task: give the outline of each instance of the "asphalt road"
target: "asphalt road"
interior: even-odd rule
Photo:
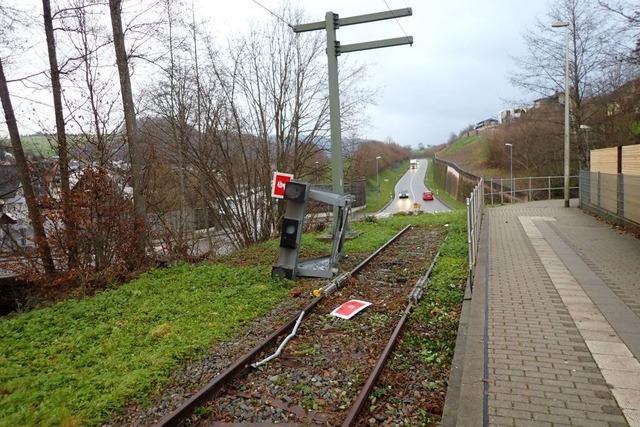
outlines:
[[[397,183],[395,189],[395,199],[383,210],[378,213],[379,217],[399,212],[407,212],[413,210],[414,203],[419,203],[421,211],[430,212],[441,212],[450,210],[436,197],[431,201],[423,201],[422,196],[423,192],[429,189],[424,184],[428,163],[426,159],[418,159],[418,168],[413,170],[409,169]],[[398,196],[402,190],[408,190],[410,198],[401,200]]]

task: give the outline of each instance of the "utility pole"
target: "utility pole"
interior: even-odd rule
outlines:
[[[569,91],[569,47],[571,30],[569,22],[554,22],[552,25],[553,28],[567,28],[565,38],[565,78],[564,83],[565,112],[564,119],[565,123],[564,136],[564,205],[566,209],[570,206],[570,187],[569,183],[570,177],[570,103],[571,101]]]
[[[344,53],[403,45],[407,44],[412,45],[414,40],[411,36],[379,40],[352,44],[342,45],[336,39],[336,30],[342,26],[346,26],[397,18],[411,16],[412,12],[411,8],[400,9],[343,18],[339,18],[339,15],[332,12],[327,12],[324,20],[310,23],[297,25],[292,28],[295,33],[322,30],[326,30],[327,44],[329,95],[331,150],[332,184],[333,191],[340,194],[344,194],[344,182],[340,114],[338,67],[337,57]],[[334,228],[337,220],[336,209],[334,209]]]

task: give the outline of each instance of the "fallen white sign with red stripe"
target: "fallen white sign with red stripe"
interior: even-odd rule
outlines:
[[[372,304],[372,303],[360,300],[352,299],[342,304],[330,313],[332,315],[343,319],[348,320]]]

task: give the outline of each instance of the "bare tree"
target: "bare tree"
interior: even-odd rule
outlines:
[[[607,1],[599,0],[600,6],[622,20],[619,29],[627,36],[625,41],[630,42],[629,49],[624,49],[621,53],[621,57],[627,61],[636,64],[640,64],[640,9],[637,1],[623,0]]]
[[[122,0],[109,0],[109,5],[112,27],[113,41],[119,77],[129,152],[131,176],[132,176],[134,208],[136,216],[135,221],[137,231],[135,236],[137,255],[140,259],[145,258],[146,232],[146,203],[144,191],[144,155],[139,140],[135,108],[129,71],[129,63],[126,49],[122,23]]]
[[[544,20],[538,20],[536,24],[523,35],[528,48],[528,54],[516,60],[518,71],[510,78],[513,84],[541,95],[547,96],[564,90],[565,31],[550,28],[553,21],[569,22],[569,67],[571,107],[572,116],[571,125],[574,135],[578,135],[579,156],[580,166],[586,166],[588,155],[584,142],[579,131],[580,127],[587,119],[584,103],[587,98],[599,94],[604,89],[603,81],[606,77],[606,70],[616,63],[612,62],[618,45],[611,23],[595,0],[560,0],[552,5]]]
[[[47,238],[40,209],[32,183],[32,179],[22,145],[8,87],[3,65],[2,58],[0,58],[0,98],[3,108],[6,122],[22,188],[27,206],[30,220],[34,231],[34,239],[39,251],[43,268],[46,273],[51,273],[55,272],[55,268],[49,244]]]
[[[63,209],[63,221],[65,226],[66,242],[69,267],[72,268],[77,265],[77,247],[76,226],[74,222],[70,197],[69,171],[68,146],[63,109],[60,78],[60,70],[58,65],[56,46],[50,0],[42,0],[44,24],[50,68],[51,82],[57,135],[56,142],[59,158],[58,163],[61,185],[61,198]]]

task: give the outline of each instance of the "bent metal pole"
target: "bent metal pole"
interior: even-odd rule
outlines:
[[[406,8],[349,17],[340,19],[338,15],[332,12],[327,12],[324,21],[320,21],[293,26],[293,32],[298,33],[325,29],[327,37],[328,78],[329,82],[329,97],[331,148],[332,182],[333,191],[340,194],[344,194],[344,186],[343,161],[341,131],[339,91],[338,64],[337,57],[342,53],[381,48],[408,44],[413,45],[413,39],[411,36],[344,45],[336,40],[336,30],[341,26],[345,26],[398,18],[412,15],[412,8]],[[337,213],[334,208],[334,230],[336,226]]]

